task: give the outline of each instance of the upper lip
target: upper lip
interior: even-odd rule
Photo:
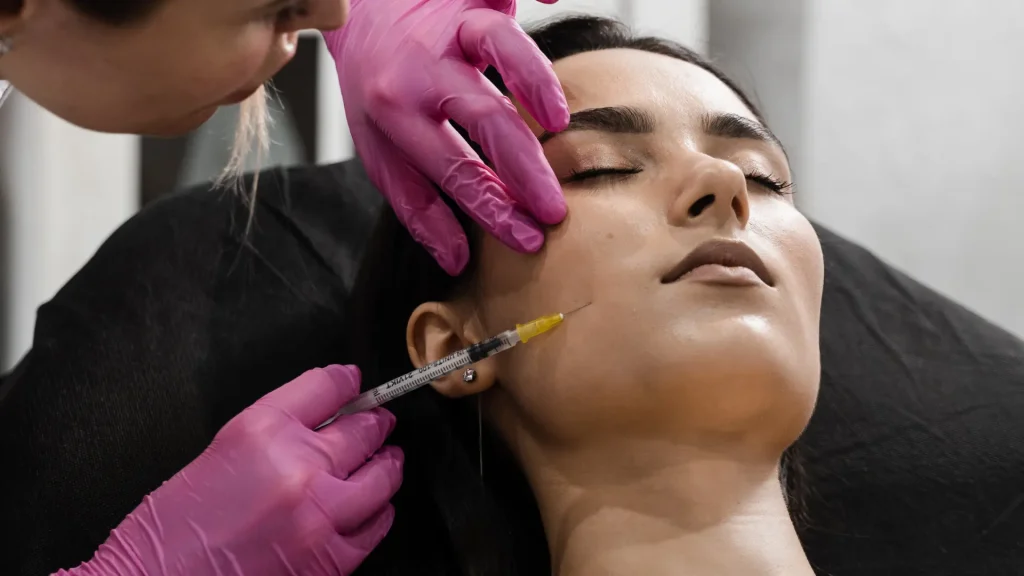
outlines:
[[[721,265],[727,267],[744,267],[750,269],[768,286],[774,286],[774,280],[768,268],[755,251],[746,244],[737,240],[714,239],[705,242],[696,248],[662,277],[661,281],[666,284],[675,282],[691,271],[703,265]]]

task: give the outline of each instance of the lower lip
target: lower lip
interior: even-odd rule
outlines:
[[[717,264],[710,264],[697,267],[680,278],[681,280],[727,286],[765,286],[765,284],[753,270],[745,267],[729,267]]]

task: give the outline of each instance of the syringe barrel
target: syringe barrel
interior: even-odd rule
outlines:
[[[335,418],[342,416],[356,413],[372,409],[380,405],[373,393],[373,389],[361,394],[344,406],[337,414]]]
[[[470,356],[470,363],[475,363],[511,348],[520,343],[521,339],[519,332],[516,330],[508,330],[493,337],[473,345],[463,350]]]
[[[473,345],[365,392],[344,406],[331,421],[338,417],[372,409],[453,372],[511,348],[520,342],[520,337],[516,330],[508,330],[496,336]]]

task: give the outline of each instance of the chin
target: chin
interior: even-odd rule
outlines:
[[[820,360],[816,343],[810,345],[803,336],[795,335],[792,324],[777,325],[768,318],[756,316],[737,316],[686,330],[685,336],[659,346],[665,353],[659,355],[667,357],[669,349],[674,350],[675,356],[652,371],[649,381],[659,383],[654,386],[660,401],[650,409],[667,413],[665,421],[685,437],[698,429],[712,437],[718,435],[725,440],[730,439],[767,449],[771,452],[780,451],[794,442],[808,423],[816,401],[820,376]],[[667,411],[657,405],[672,407]]]
[[[215,106],[207,109],[200,110],[189,115],[173,120],[166,120],[154,122],[144,125],[139,129],[133,130],[133,132],[146,136],[168,138],[181,136],[190,133],[204,124],[215,114],[218,108]]]
[[[164,137],[174,137],[186,134],[196,129],[210,119],[217,110],[217,106],[211,106],[174,119],[164,118],[160,119],[119,116],[104,116],[100,117],[81,113],[57,113],[64,120],[81,128],[97,132],[113,134],[133,134],[145,136]]]

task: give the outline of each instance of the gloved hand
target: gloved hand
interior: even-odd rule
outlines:
[[[389,531],[394,513],[389,501],[400,485],[403,457],[398,448],[379,448],[394,426],[394,416],[382,409],[343,417],[318,432],[312,431],[359,391],[360,374],[355,367],[333,366],[308,372],[262,398],[225,425],[204,453],[150,495],[119,525],[90,561],[67,573],[74,576],[192,576],[349,575]]]
[[[480,72],[491,64],[500,72],[510,91],[545,131],[563,130],[570,119],[565,97],[547,59],[514,20],[516,0],[353,0],[348,23],[341,29],[323,34],[335,61],[354,145],[370,176],[414,238],[425,246],[448,273],[458,274],[470,257],[466,235],[432,184],[439,186],[482,226],[513,249],[532,252],[541,248],[545,237],[537,223],[556,224],[564,218],[566,209],[561,189],[536,139],[511,103]],[[447,122],[450,118],[467,130],[496,168],[496,176]]]

